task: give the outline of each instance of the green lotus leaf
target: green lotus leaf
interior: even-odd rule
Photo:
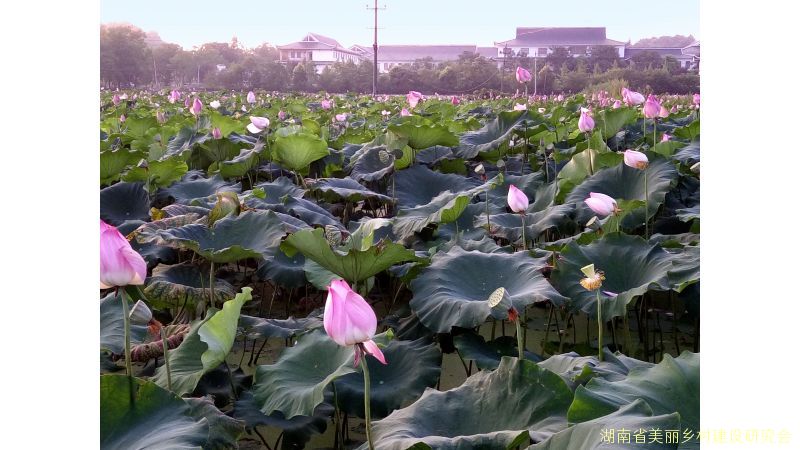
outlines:
[[[574,312],[581,311],[593,318],[597,317],[596,291],[586,291],[579,283],[584,276],[580,269],[589,264],[594,264],[595,268],[604,272],[605,276],[601,290],[602,310],[604,320],[624,315],[628,302],[650,290],[666,290],[670,289],[669,272],[675,269],[676,256],[666,251],[659,246],[650,244],[640,237],[617,233],[611,233],[588,245],[582,246],[575,242],[568,244],[563,250],[556,268],[551,275],[551,280],[561,293],[570,298],[567,304],[568,309]],[[618,295],[614,297],[610,297],[602,292],[608,291]]]
[[[700,248],[697,246],[687,246],[682,249],[674,253],[675,259],[673,262],[673,266],[668,275],[669,282],[671,288],[678,292],[682,292],[689,285],[699,282],[700,278]]]
[[[394,165],[395,157],[394,153],[387,150],[385,146],[368,147],[357,159],[351,161],[351,169],[350,176],[357,181],[365,181],[369,182],[381,179],[394,171]]]
[[[443,392],[428,388],[420,399],[408,407],[395,411],[384,419],[373,423],[373,433],[376,449],[384,450],[427,449],[449,450],[486,449],[505,449],[514,443],[528,442],[529,432],[543,438],[566,427],[566,412],[572,400],[572,392],[559,376],[526,360],[520,362],[517,358],[503,357],[498,368],[493,371],[482,371],[471,376],[459,387]],[[365,443],[358,450],[364,450],[368,447]]]
[[[214,402],[209,396],[201,398],[185,398],[184,401],[190,405],[192,415],[195,419],[200,420],[205,419],[209,425],[209,433],[207,445],[203,445],[203,449],[215,450],[230,449],[239,449],[238,441],[245,431],[245,423],[241,420],[230,417],[215,407]]]
[[[616,411],[607,415],[573,425],[568,428],[553,435],[546,440],[530,446],[526,450],[552,450],[630,448],[649,450],[662,450],[679,448],[679,444],[684,438],[681,420],[681,416],[677,413],[664,414],[654,416],[652,408],[644,400],[636,399],[632,403],[622,406]],[[651,439],[651,432],[654,428],[661,431],[661,439]],[[670,439],[665,437],[669,429]]]
[[[690,166],[700,161],[700,144],[699,140],[695,140],[689,144],[673,155],[673,159]]]
[[[459,247],[454,247],[447,252],[440,252],[433,256],[430,266],[424,269],[410,284],[413,295],[409,305],[425,326],[436,332],[448,333],[452,327],[473,328],[484,323],[491,313],[487,300],[498,287],[505,287],[515,308],[520,311],[534,302],[549,300],[559,304],[568,300],[557,293],[540,271],[547,263],[547,257],[533,259],[527,251],[510,254],[496,253],[488,254],[475,251],[466,251]]]
[[[383,202],[389,203],[392,201],[391,197],[378,193],[368,189],[351,178],[322,178],[313,181],[309,186],[309,189],[314,192],[319,192],[323,194],[323,198],[332,201],[342,199],[349,202],[358,202],[367,199],[374,199]]]
[[[406,208],[425,205],[445,191],[454,192],[460,192],[469,190],[480,184],[477,180],[451,174],[443,174],[432,170],[422,165],[418,165],[401,171],[394,175],[394,189],[397,201],[398,207]]]
[[[202,132],[197,129],[188,127],[182,127],[175,136],[171,137],[167,145],[167,150],[161,158],[162,159],[168,159],[174,156],[181,156],[185,153],[191,151],[196,144],[201,144],[210,139],[211,139],[211,135],[206,132]]]
[[[680,139],[685,139],[690,141],[694,141],[700,134],[700,121],[701,120],[697,119],[686,125],[681,127],[679,127],[674,130],[674,136]]]
[[[604,360],[599,362],[596,355],[588,356],[581,356],[574,352],[563,354],[554,355],[539,363],[540,366],[560,375],[573,390],[580,384],[584,384],[594,377],[600,377],[607,380],[616,381],[624,379],[632,369],[652,367],[653,364],[610,352],[607,348],[604,348]]]
[[[274,364],[258,366],[254,378],[252,391],[262,413],[269,415],[279,410],[288,420],[298,416],[310,416],[318,405],[323,402],[325,389],[336,378],[354,371],[354,346],[343,347],[336,344],[323,330],[316,330],[299,338],[295,346],[286,348]]]
[[[602,132],[603,138],[608,139],[613,136],[626,125],[634,123],[639,113],[634,109],[630,108],[620,108],[616,109],[601,109],[594,117],[596,125],[595,129]]]
[[[297,336],[305,333],[311,330],[322,327],[322,321],[318,318],[313,316],[297,319],[293,317],[286,319],[270,319],[241,315],[239,322],[239,327],[251,338],[266,339],[276,337],[284,339]]]
[[[159,161],[152,161],[148,163],[148,168],[134,167],[129,170],[122,176],[122,180],[126,182],[141,182],[148,186],[148,179],[151,192],[154,192],[158,188],[162,188],[167,187],[180,180],[188,172],[188,166],[186,162],[176,158]]]
[[[360,282],[398,263],[418,260],[414,253],[401,245],[384,240],[365,250],[352,248],[342,251],[334,251],[324,236],[324,229],[318,228],[311,230],[302,230],[292,234],[281,244],[281,250],[290,257],[294,256],[298,251],[304,254],[307,260],[311,260],[328,270],[351,282]]]
[[[285,234],[283,222],[271,211],[246,211],[240,215],[233,217],[226,217],[216,222],[212,229],[203,224],[195,223],[176,228],[160,230],[156,233],[162,242],[172,247],[192,250],[208,260],[217,263],[227,263],[249,258],[255,258],[260,259],[278,247],[282,238]]]
[[[128,166],[136,164],[144,155],[139,152],[132,151],[122,148],[115,150],[108,150],[100,152],[100,181],[101,185],[106,185],[118,180],[121,174]]]
[[[241,308],[244,303],[252,299],[250,287],[243,287],[241,293],[237,294],[234,299],[225,302],[221,310],[210,312],[207,318],[194,324],[180,345],[176,349],[169,351],[170,370],[173,392],[179,395],[190,393],[194,390],[201,377],[224,361],[231,349],[236,335],[238,322]],[[162,365],[156,371],[153,381],[160,386],[167,388],[167,378],[166,365]]]
[[[256,273],[259,279],[273,281],[279,285],[287,288],[300,287],[307,282],[304,270],[305,258],[302,253],[298,253],[290,257],[278,250],[273,257],[265,259],[259,266]]]
[[[623,160],[623,155],[612,152],[603,152],[590,148],[573,155],[570,160],[558,173],[557,177],[559,185],[557,199],[560,201],[573,191],[574,188],[582,183],[588,178],[593,178],[603,172],[603,168],[609,168],[618,167]]]
[[[234,404],[232,416],[244,422],[249,429],[258,426],[269,426],[278,428],[282,430],[282,448],[304,448],[313,435],[324,433],[328,426],[329,418],[333,413],[333,406],[324,403],[315,408],[313,416],[296,416],[287,420],[280,411],[276,411],[269,416],[262,413],[254,398],[252,392],[246,391]]]
[[[392,340],[382,351],[388,363],[384,365],[371,356],[366,359],[369,368],[371,384],[370,397],[372,418],[384,418],[393,411],[416,400],[425,389],[435,387],[440,377],[442,356],[436,344],[426,344],[425,338],[414,341],[406,341]],[[350,414],[364,418],[364,382],[363,373],[360,368],[357,372],[341,376],[334,382],[336,398],[341,409]]]
[[[159,240],[158,232],[161,230],[166,230],[180,227],[191,224],[200,223],[205,220],[199,215],[195,213],[189,213],[181,215],[173,216],[145,223],[141,225],[133,232],[137,243],[146,244],[160,241]],[[205,210],[207,215],[208,210]]]
[[[687,145],[683,142],[672,140],[668,140],[670,141],[660,142],[653,146],[651,151],[670,159],[677,150]]]
[[[625,380],[609,381],[599,378],[594,378],[585,386],[580,386],[576,389],[574,399],[568,411],[569,422],[586,422],[612,413],[622,406],[640,399],[646,401],[656,415],[679,413],[682,427],[694,430],[700,429],[700,354],[685,351],[676,359],[665,353],[661,362],[652,367],[632,369]],[[695,441],[682,445],[682,448],[697,448],[700,444]]]
[[[219,172],[222,177],[227,179],[244,177],[248,172],[258,165],[260,147],[256,149],[242,149],[237,156],[229,160],[219,162]]]
[[[124,330],[122,300],[122,296],[118,293],[116,294],[112,292],[100,300],[100,350],[106,350],[117,355],[123,354],[124,350]],[[143,342],[147,335],[147,326],[131,324],[131,345]],[[134,305],[129,301],[129,310]]]
[[[458,138],[448,129],[444,126],[440,125],[416,125],[409,122],[398,125],[389,125],[388,129],[400,137],[408,140],[408,145],[415,150],[425,149],[437,145],[451,147],[459,144]]]
[[[126,221],[134,220],[149,221],[149,216],[150,202],[143,183],[135,183],[119,182],[100,191],[100,218],[110,225],[118,226]]]
[[[580,223],[586,223],[594,214],[584,203],[590,192],[603,193],[615,199],[636,200],[645,200],[645,176],[647,176],[647,196],[649,203],[649,216],[653,218],[659,206],[664,202],[666,194],[676,185],[678,173],[671,161],[659,156],[651,156],[649,167],[645,170],[634,169],[623,164],[608,168],[599,171],[576,187],[566,198],[564,203],[575,203],[577,208],[576,220]],[[622,220],[622,227],[631,228],[643,225],[645,214],[644,207],[633,211]]]
[[[100,423],[100,448],[129,449],[200,449],[208,446],[211,428],[210,421],[195,417],[192,406],[181,398],[149,381],[120,375],[101,375],[100,380],[100,407],[102,412]]]
[[[159,265],[152,271],[152,276],[148,278],[144,292],[148,301],[152,302],[154,306],[164,308],[187,308],[193,312],[196,305],[207,303],[210,298],[209,275],[208,271],[203,272],[196,266],[189,263],[183,263],[174,265]],[[223,279],[216,279],[214,288],[215,298],[224,302],[235,297],[236,291],[232,285]]]
[[[575,206],[570,204],[552,206],[544,210],[525,214],[525,236],[528,241],[534,240],[547,230],[552,228],[561,229],[571,225],[570,232],[574,226],[573,218]],[[491,230],[492,235],[505,238],[514,243],[520,241],[522,237],[522,219],[520,214],[512,213],[504,213],[502,214],[490,214]],[[482,214],[474,219],[474,226],[485,226],[487,222],[486,215]]]
[[[199,177],[196,172],[190,172],[180,181],[165,189],[165,194],[171,196],[176,203],[190,204],[193,200],[198,199],[206,198],[214,195],[218,192],[226,191],[237,192],[241,192],[241,186],[239,183],[235,184],[230,184],[226,182],[218,175],[208,178]]]
[[[468,159],[475,158],[480,153],[486,153],[506,146],[511,137],[513,132],[519,124],[528,118],[527,111],[505,111],[499,113],[495,119],[488,123],[481,129],[474,131],[468,131],[460,136],[458,148],[453,152],[457,157]]]
[[[451,148],[445,146],[438,145],[421,150],[417,153],[416,158],[417,162],[428,165],[433,165],[441,161],[453,158],[453,152]]]
[[[290,170],[307,173],[309,164],[328,155],[329,153],[326,141],[314,135],[302,132],[300,133],[277,137],[271,151],[275,161]]]
[[[509,188],[512,184],[518,189],[524,192],[533,206],[540,197],[539,190],[544,184],[544,173],[540,171],[525,175],[516,175],[504,174],[503,182],[488,192],[490,207],[501,208],[503,212],[507,211],[507,201]],[[495,213],[491,208],[490,212]]]
[[[697,205],[689,208],[683,208],[675,210],[675,214],[678,219],[684,222],[689,222],[695,219],[700,219],[700,207],[701,206]]]
[[[519,353],[517,347],[516,337],[512,336],[501,336],[487,343],[483,336],[472,332],[468,332],[454,337],[453,342],[461,357],[465,359],[474,361],[480,370],[493,370],[497,368],[500,363],[503,356],[508,356],[517,357]],[[541,357],[533,353],[525,350],[525,359],[536,362],[541,361]]]

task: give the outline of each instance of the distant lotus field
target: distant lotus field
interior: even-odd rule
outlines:
[[[492,97],[424,95],[382,96],[168,90],[100,91],[100,377],[101,447],[111,449],[301,449],[486,449],[699,448],[700,298],[700,98],[623,91],[561,96],[527,95]]]

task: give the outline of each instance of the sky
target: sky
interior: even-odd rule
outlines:
[[[529,1],[379,0],[379,20],[378,44],[469,44],[491,47],[496,42],[514,38],[516,26],[605,26],[608,38],[621,41],[635,41],[648,37],[682,34],[700,38],[699,0],[673,0],[666,2],[631,0],[533,0]],[[312,0],[276,1],[208,0],[100,0],[100,23],[128,22],[146,31],[156,31],[164,41],[178,44],[187,50],[207,42],[230,42],[235,35],[241,45],[251,48],[266,42],[281,45],[299,40],[309,31],[334,38],[346,47],[355,44],[371,45],[373,40],[373,13],[366,5],[373,6],[375,0]]]

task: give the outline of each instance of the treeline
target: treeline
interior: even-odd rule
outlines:
[[[251,49],[243,49],[235,39],[230,43],[208,43],[187,52],[174,44],[163,44],[149,48],[143,31],[131,27],[101,26],[101,80],[106,88],[183,86],[188,84],[195,88],[243,90],[258,89],[281,91],[372,92],[372,61],[336,63],[320,73],[316,72],[312,63],[286,64],[278,62],[278,51],[272,47],[264,45]],[[655,52],[641,52],[629,64],[621,60],[613,47],[595,47],[587,57],[573,57],[564,49],[556,49],[542,62],[523,57],[506,58],[499,69],[496,63],[475,54],[465,53],[456,60],[437,64],[430,59],[417,60],[413,64],[395,67],[379,76],[379,92],[389,94],[405,93],[411,90],[427,93],[456,94],[495,92],[512,93],[525,90],[515,79],[515,68],[521,66],[536,74],[536,92],[540,94],[580,92],[586,90],[603,89],[614,93],[623,84],[637,91],[684,94],[699,92],[699,74],[681,68],[675,59],[668,57],[663,59]],[[527,84],[529,95],[534,92],[533,81]]]

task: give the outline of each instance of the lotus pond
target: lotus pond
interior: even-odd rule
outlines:
[[[700,147],[699,96],[643,96],[633,92],[503,98],[403,96],[381,97],[161,90],[101,93],[100,152],[101,257],[100,340],[101,446],[108,449],[172,448],[494,449],[699,448],[699,341]]]

